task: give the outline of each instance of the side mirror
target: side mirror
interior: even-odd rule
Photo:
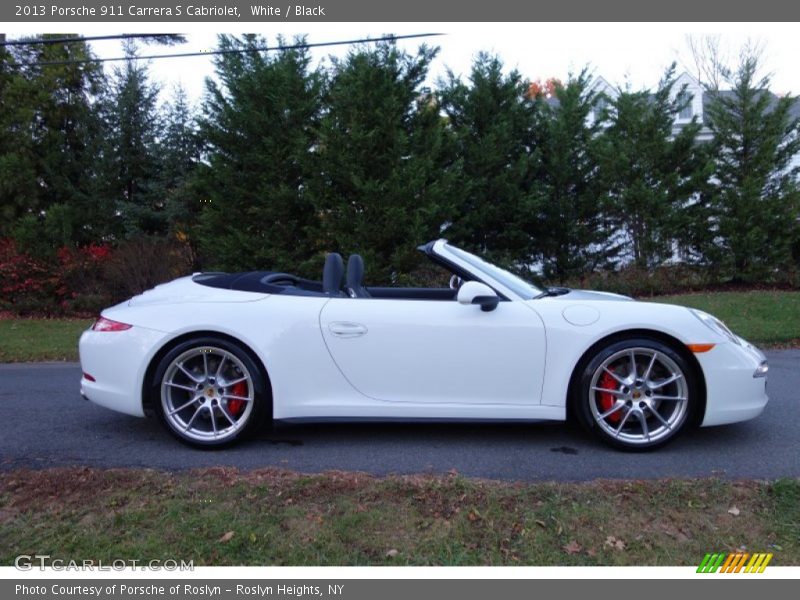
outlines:
[[[467,305],[479,305],[482,311],[486,312],[493,311],[498,305],[500,300],[494,290],[481,282],[469,281],[463,283],[459,289],[457,295],[457,300],[460,304]]]
[[[462,284],[462,279],[458,276],[454,274],[450,277],[449,282],[449,288],[454,290],[458,290]]]

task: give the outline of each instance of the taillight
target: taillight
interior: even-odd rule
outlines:
[[[122,331],[130,329],[132,325],[115,321],[101,316],[95,322],[92,327],[92,331],[105,332],[109,332]]]

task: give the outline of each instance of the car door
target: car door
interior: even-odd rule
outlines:
[[[455,301],[395,299],[334,298],[325,305],[319,315],[322,335],[334,361],[353,387],[365,395],[377,400],[395,402],[494,404],[540,404],[546,345],[543,324],[539,316],[522,302],[503,301],[494,311],[485,312],[475,305],[462,305]]]

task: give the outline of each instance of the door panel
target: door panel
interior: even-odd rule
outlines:
[[[477,306],[465,306],[452,301],[334,298],[327,303],[319,315],[322,335],[335,362],[352,385],[362,393],[377,400],[398,402],[539,404],[544,371],[545,341],[543,324],[538,315],[520,302],[501,302],[495,311],[484,312]]]

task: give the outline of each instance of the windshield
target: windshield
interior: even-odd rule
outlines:
[[[490,263],[470,253],[446,243],[447,250],[460,259],[469,264],[476,274],[482,274],[499,283],[511,290],[523,299],[532,299],[542,293],[541,290],[527,281],[508,271]]]

